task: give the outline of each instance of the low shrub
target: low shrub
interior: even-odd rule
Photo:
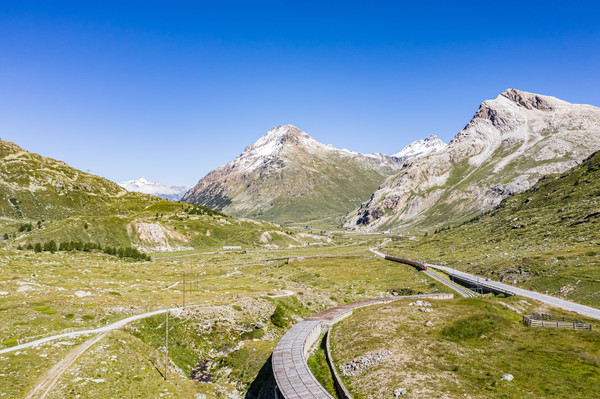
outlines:
[[[271,316],[270,319],[273,324],[278,327],[283,328],[287,327],[289,318],[285,309],[281,304],[278,304],[274,312]]]
[[[232,353],[226,358],[225,362],[228,366],[234,368],[238,368],[246,362],[250,356],[250,352],[248,348],[242,348]]]

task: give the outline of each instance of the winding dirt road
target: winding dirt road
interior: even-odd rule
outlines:
[[[93,345],[103,339],[108,334],[108,330],[86,341],[72,350],[61,360],[43,375],[34,388],[24,399],[43,399],[49,393],[60,378],[77,360],[83,353]]]

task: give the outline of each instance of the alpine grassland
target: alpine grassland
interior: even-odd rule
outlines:
[[[141,261],[109,255],[100,250],[41,252],[7,249],[0,256],[0,350],[61,333],[102,327],[131,316],[151,311],[170,308],[169,328],[168,381],[163,381],[166,319],[164,313],[131,323],[119,330],[111,331],[82,355],[66,374],[61,375],[51,392],[52,397],[73,397],[91,395],[110,397],[140,397],[159,392],[171,395],[203,393],[211,397],[227,397],[233,392],[243,393],[250,389],[260,389],[254,382],[266,378],[270,355],[278,340],[292,325],[310,315],[338,304],[378,296],[385,296],[402,287],[417,292],[435,292],[443,290],[413,268],[391,267],[387,262],[372,255],[367,248],[381,244],[381,236],[332,234],[329,245],[288,248],[267,248],[242,251],[151,253],[152,261]],[[5,375],[3,389],[11,397],[25,397],[41,380],[56,362],[94,336],[85,335],[54,340],[40,345],[1,354],[0,373]],[[183,272],[186,272],[185,293],[186,308],[183,307]],[[311,234],[297,231],[292,235]]]
[[[333,356],[338,366],[373,351],[387,350],[391,352],[382,362],[367,368],[356,376],[342,378],[355,398],[370,398],[393,397],[395,390],[405,388],[407,398],[439,397],[454,398],[474,397],[483,398],[520,398],[561,397],[588,398],[600,395],[600,337],[598,331],[540,328],[527,327],[522,321],[522,315],[534,312],[551,312],[555,316],[581,317],[545,307],[517,297],[499,299],[487,294],[483,299],[431,300],[433,312],[421,312],[418,306],[409,306],[409,299],[358,310],[334,326],[331,338]],[[514,379],[510,381],[500,378],[509,373]]]

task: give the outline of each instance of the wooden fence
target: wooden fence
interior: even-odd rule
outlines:
[[[578,330],[592,330],[592,325],[586,322],[576,319],[561,317],[556,318],[549,314],[537,314],[535,313],[531,315],[523,315],[523,322],[527,325],[532,327],[560,328]]]

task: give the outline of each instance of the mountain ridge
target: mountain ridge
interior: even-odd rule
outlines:
[[[232,161],[210,172],[183,196],[183,201],[201,204],[236,216],[256,218],[281,223],[307,222],[328,220],[327,224],[338,226],[348,212],[366,199],[386,177],[401,169],[405,159],[379,153],[363,154],[321,143],[293,125],[285,125],[272,128]]]
[[[350,215],[344,227],[366,231],[395,228],[400,230],[410,226],[424,227],[444,224],[450,220],[470,217],[496,205],[508,195],[523,191],[531,186],[542,176],[562,172],[576,165],[600,147],[600,108],[589,105],[573,104],[555,98],[509,88],[492,100],[483,101],[471,120],[450,142],[444,149],[427,157],[409,160],[399,173],[386,179],[367,201],[356,211]]]

